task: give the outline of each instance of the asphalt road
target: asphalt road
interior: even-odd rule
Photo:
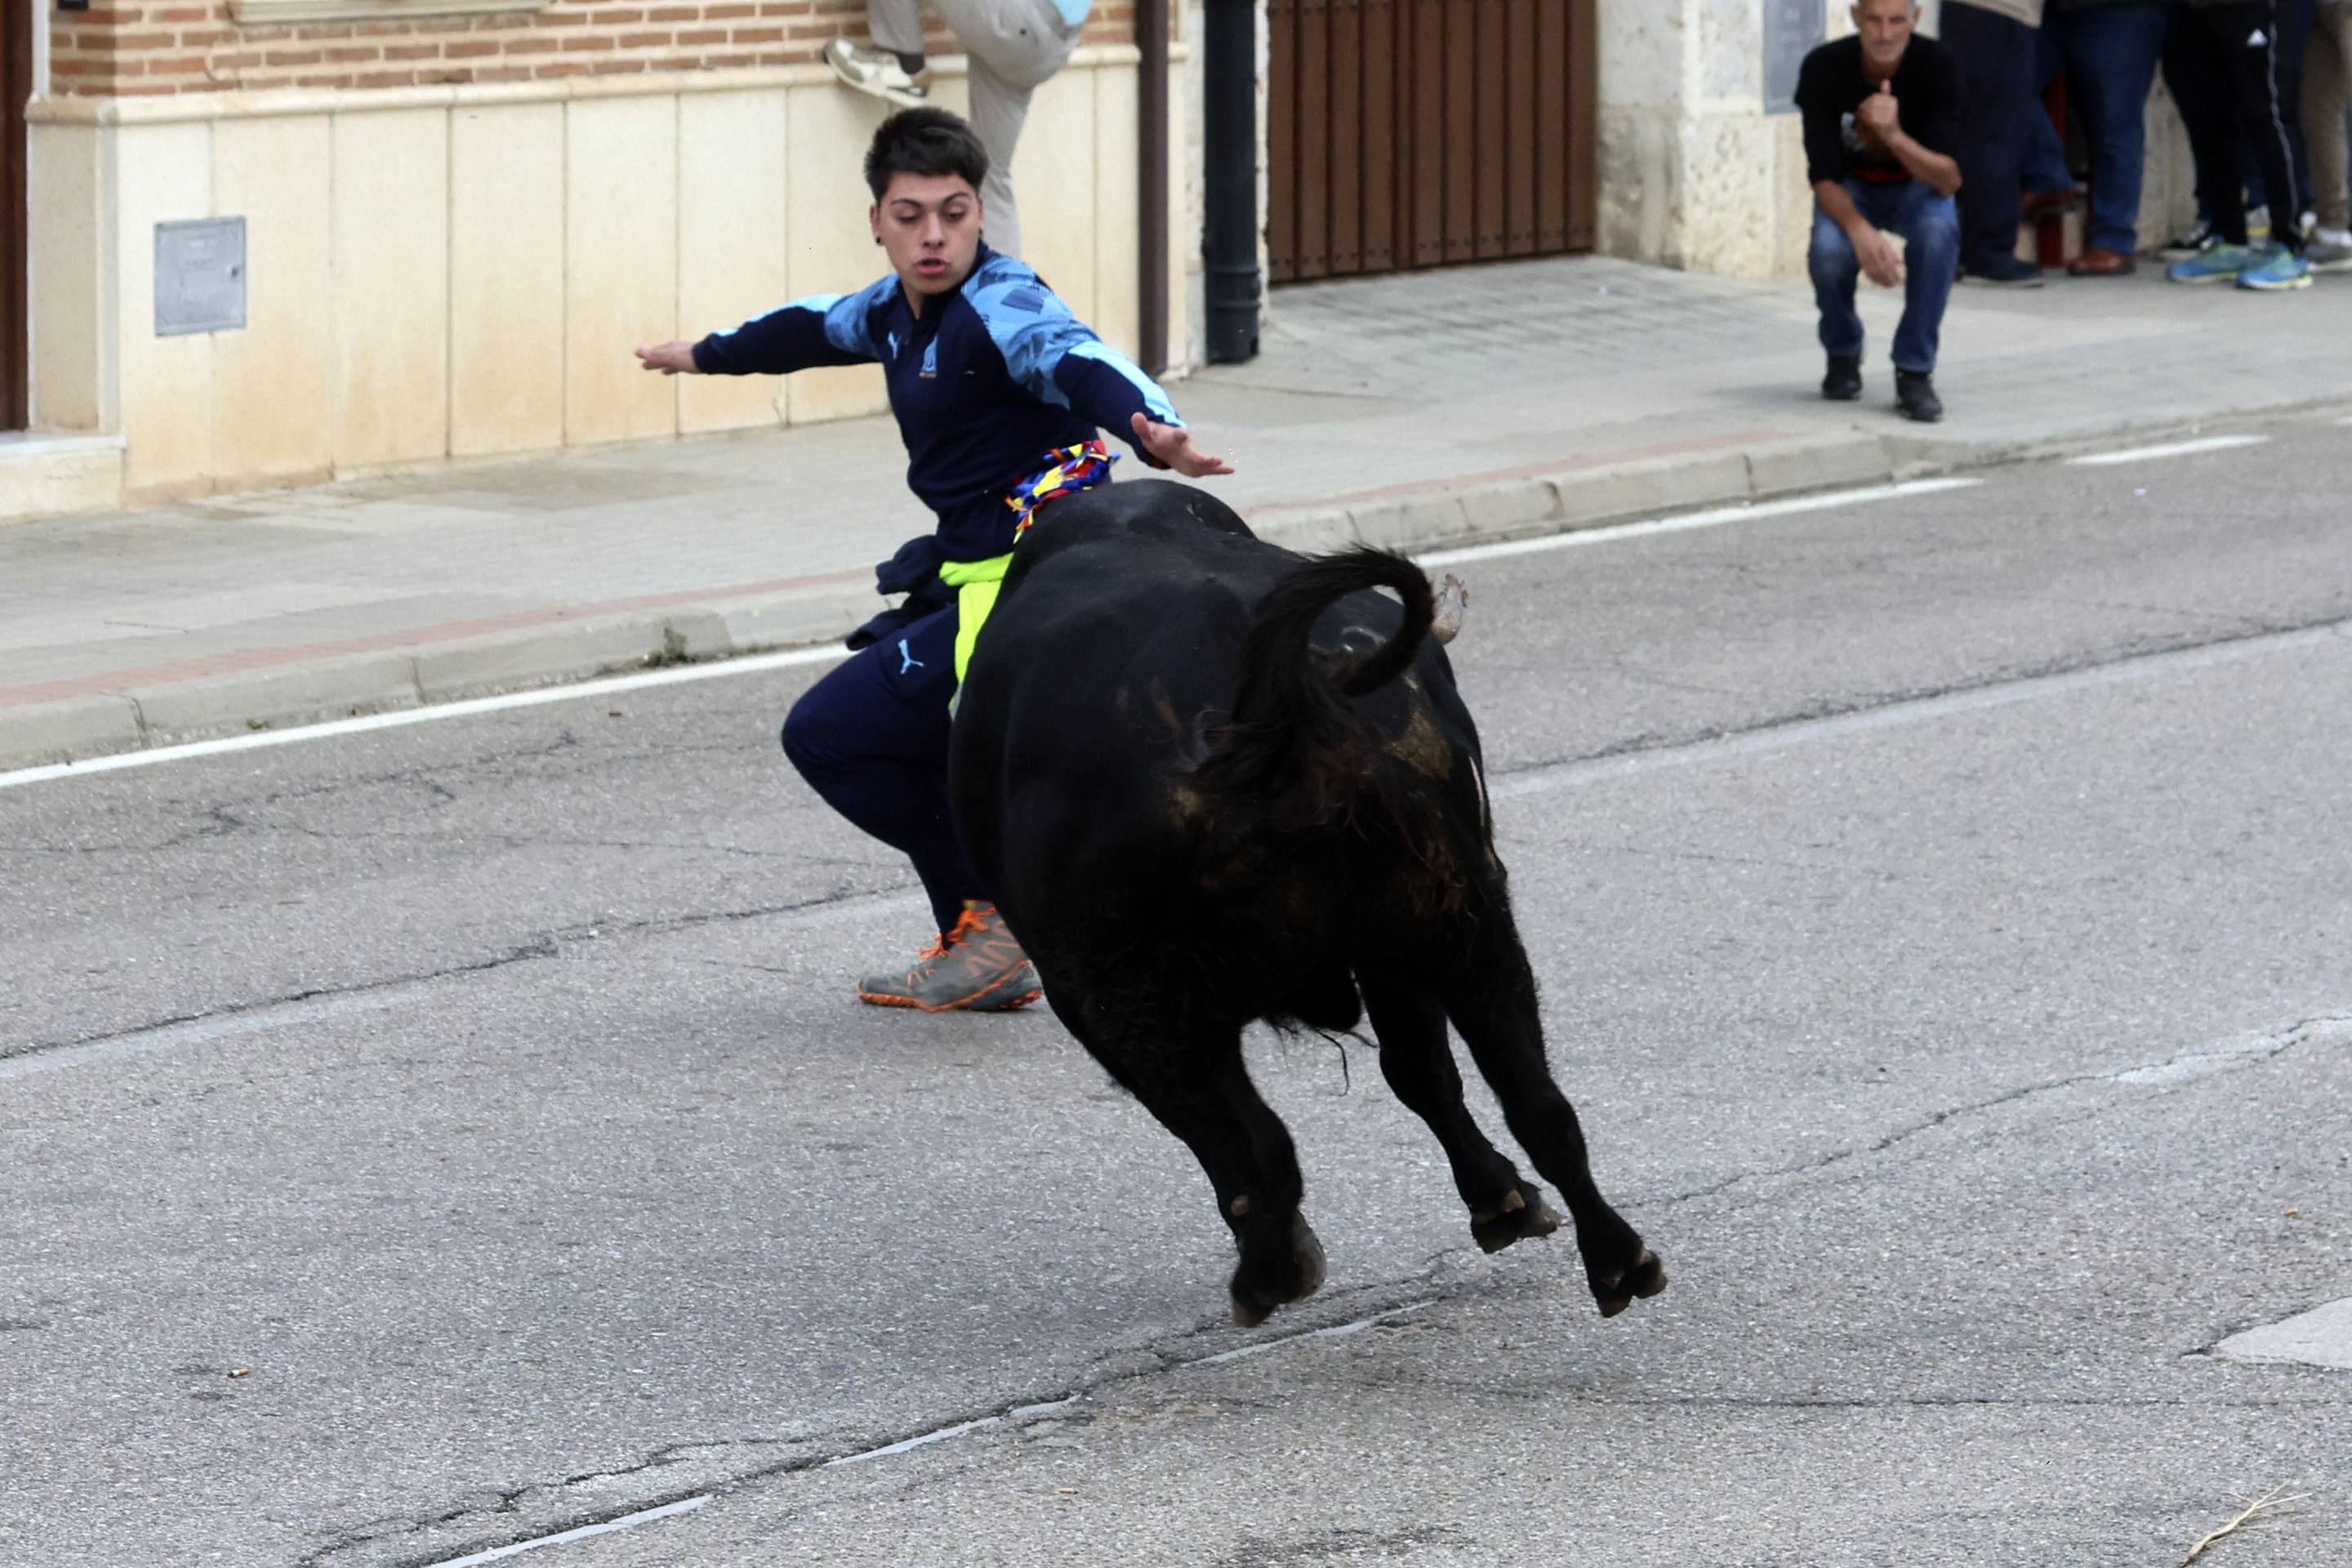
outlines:
[[[721,679],[0,791],[0,1563],[24,1566],[428,1564],[682,1500],[675,1515],[535,1551],[532,1568],[997,1563],[1826,1565],[2057,1563],[2166,1568],[2265,1489],[2312,1494],[2200,1560],[2231,1568],[2352,1563],[2352,1373],[2220,1356],[2222,1339],[2352,1294],[2352,433],[2319,416],[2265,427],[2268,445],[2116,467],[2021,467],[1950,491],[1463,563],[1475,597],[1456,662],[1486,731],[1507,856],[1546,993],[1556,1070],[1582,1110],[1601,1183],[1667,1259],[1669,1292],[1601,1321],[1564,1237],[1488,1258],[1474,1249],[1437,1150],[1360,1048],[1265,1039],[1253,1067],[1296,1133],[1332,1274],[1324,1295],[1246,1335],[1223,1321],[1229,1248],[1196,1167],[1043,1015],[912,1017],[855,1005],[849,979],[921,940],[921,904],[899,865],[819,809],[776,752],[774,726],[814,669]],[[989,1426],[845,1465],[832,1462],[1011,1411]]]

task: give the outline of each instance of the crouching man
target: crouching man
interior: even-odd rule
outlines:
[[[1815,210],[1808,261],[1821,315],[1820,340],[1829,358],[1822,395],[1843,402],[1860,397],[1864,332],[1854,304],[1858,274],[1883,287],[1904,286],[1906,304],[1893,342],[1897,408],[1907,418],[1933,422],[1944,412],[1933,385],[1941,321],[1957,274],[1960,232],[1954,195],[1960,186],[1961,81],[1953,58],[1938,41],[1915,35],[1921,10],[1915,0],[1859,0],[1851,10],[1858,33],[1817,47],[1803,62],[1797,92]]]
[[[934,533],[910,542],[883,569],[883,588],[908,598],[851,638],[859,652],[815,684],[793,709],[782,731],[784,752],[813,788],[850,823],[907,855],[929,896],[938,935],[911,966],[869,974],[857,990],[866,1003],[929,1011],[1013,1009],[1037,999],[1038,979],[959,843],[947,796],[950,702],[1020,535],[1052,500],[1107,480],[1112,458],[1100,432],[1125,439],[1149,465],[1193,478],[1233,471],[1197,446],[1164,392],[1147,374],[1103,343],[1027,266],[982,243],[989,156],[967,123],[943,110],[919,107],[882,123],[866,157],[870,227],[892,270],[857,293],[803,299],[701,340],[637,349],[646,369],[669,374],[781,374],[816,366],[879,363],[909,458],[908,484],[938,519]],[[821,521],[822,496],[801,500]]]

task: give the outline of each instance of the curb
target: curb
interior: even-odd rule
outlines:
[[[524,632],[490,634],[415,649],[364,654],[0,709],[0,767],[39,765],[283,725],[297,725],[835,640],[863,622],[877,607],[870,588],[829,584],[693,607],[564,620]],[[1409,552],[1580,531],[1645,516],[1920,478],[2113,446],[2119,437],[2148,442],[2209,430],[2228,420],[2290,415],[2330,401],[2190,420],[2130,422],[2040,441],[1980,444],[1904,431],[1766,441],[1735,452],[1649,458],[1530,478],[1468,484],[1434,482],[1423,491],[1346,507],[1262,508],[1248,519],[1262,538],[1307,553],[1365,545]]]

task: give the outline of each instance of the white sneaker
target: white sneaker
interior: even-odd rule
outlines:
[[[894,53],[837,37],[826,45],[824,54],[826,62],[843,84],[907,108],[922,107],[927,101],[930,73],[928,69],[910,77]]]
[[[2313,272],[2338,272],[2352,271],[2352,231],[2316,228],[2304,253]]]

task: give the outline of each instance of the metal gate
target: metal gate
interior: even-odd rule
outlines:
[[[1269,0],[1269,250],[1273,282],[1394,271],[1476,260],[1590,249],[1593,241],[1597,170],[1597,0]]]
[[[27,223],[25,110],[31,88],[33,6],[23,0],[0,0],[0,430],[20,429],[28,422],[26,256]]]

